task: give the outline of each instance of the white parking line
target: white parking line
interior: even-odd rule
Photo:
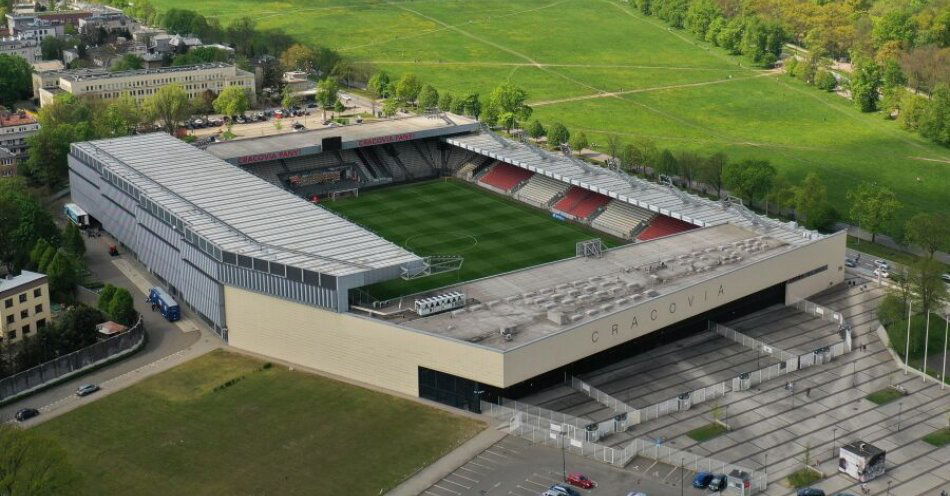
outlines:
[[[564,482],[559,478],[552,478],[552,477],[539,474],[535,473],[534,475],[538,477],[538,478],[545,479],[553,483],[559,483]]]
[[[503,459],[508,459],[509,457],[502,455],[496,454],[486,450],[487,451],[484,451],[477,456],[480,456],[485,457],[486,453],[496,457]],[[492,462],[497,464],[499,463],[503,463],[503,460],[496,460],[498,459],[493,460],[492,458],[485,458]]]
[[[474,470],[465,466],[460,466],[459,469],[464,470],[465,470],[474,474],[481,475],[486,475],[476,470]]]
[[[537,492],[534,490],[528,489],[523,487],[519,485],[516,485],[516,488],[520,489],[530,494],[534,495]]]
[[[440,481],[442,482],[446,482],[461,487],[465,489],[471,489],[471,487],[448,479],[449,478],[444,478]]]
[[[492,469],[492,471],[495,467],[488,466],[486,465],[482,465],[474,461],[472,461],[468,462],[485,468]],[[487,463],[496,464],[499,462],[486,458],[482,459]],[[483,456],[480,454],[475,456],[477,457],[476,458]]]
[[[453,476],[458,477],[476,484],[480,481],[465,476],[457,473],[453,473],[449,475]]]
[[[494,447],[504,450],[517,455],[519,452],[503,445],[502,443],[497,443],[499,444],[494,445]]]
[[[485,452],[490,453],[493,455],[505,458],[510,458],[512,457],[508,455],[503,453],[491,451],[491,449],[490,448],[485,450]]]
[[[445,491],[458,495],[462,494],[458,492],[451,489],[446,488],[438,485],[439,484],[434,484],[432,487],[438,488]]]
[[[546,489],[549,487],[545,484],[543,484],[536,482],[535,482],[529,479],[525,479],[525,482],[530,483],[535,485]]]

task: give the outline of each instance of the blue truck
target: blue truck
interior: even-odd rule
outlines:
[[[146,302],[151,304],[153,310],[157,310],[170,322],[178,321],[181,317],[179,304],[167,293],[160,288],[151,288]]]

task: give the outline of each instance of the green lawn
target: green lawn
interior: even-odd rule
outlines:
[[[883,405],[896,400],[902,397],[902,393],[892,388],[886,388],[872,393],[866,396],[866,399],[879,405]]]
[[[461,255],[465,259],[460,271],[409,281],[396,280],[370,286],[365,289],[377,299],[385,299],[575,256],[575,242],[600,237],[609,246],[619,245],[621,241],[579,225],[555,220],[548,213],[466,183],[454,180],[437,180],[428,182],[391,187],[361,193],[359,197],[321,203],[324,207],[341,214],[421,256],[436,255]]]
[[[828,184],[830,199],[841,213],[848,214],[846,192],[867,179],[892,187],[905,205],[891,228],[914,213],[945,208],[945,195],[950,186],[950,151],[926,141],[875,114],[860,114],[848,101],[777,74],[766,74],[721,50],[696,41],[689,33],[669,28],[657,19],[640,15],[627,3],[616,0],[481,0],[477,5],[465,0],[407,0],[381,3],[374,0],[210,0],[187,5],[226,23],[234,17],[250,15],[263,27],[278,27],[305,41],[334,48],[357,60],[369,62],[396,75],[410,71],[442,91],[487,93],[502,81],[510,81],[527,89],[537,117],[545,123],[561,121],[573,130],[585,130],[594,143],[602,146],[608,133],[628,140],[645,136],[674,151],[688,150],[706,154],[723,151],[733,159],[754,158],[768,159],[793,182],[801,179],[808,171],[817,171]],[[640,92],[571,102],[555,102],[560,99],[623,89]],[[159,10],[182,6],[178,0],[156,0]]]
[[[711,423],[692,430],[687,433],[687,436],[698,442],[702,442],[707,441],[727,432],[729,432],[727,428],[721,424],[717,423]]]
[[[796,489],[810,486],[822,479],[815,470],[807,468],[803,468],[789,475],[787,479],[790,485]]]
[[[923,439],[926,442],[934,446],[941,447],[945,445],[950,444],[950,427],[945,427],[925,436]]]
[[[199,495],[244,494],[339,494],[377,496],[477,433],[484,426],[478,422],[410,401],[277,366],[266,368],[258,360],[222,351],[216,351],[35,427],[38,433],[54,439],[68,452],[68,457],[84,478],[72,494]]]

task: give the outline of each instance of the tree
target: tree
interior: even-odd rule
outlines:
[[[737,162],[728,163],[723,171],[723,184],[737,196],[748,202],[750,206],[763,199],[771,189],[777,171],[768,161],[747,159]]]
[[[193,34],[203,38],[207,36],[210,32],[208,20],[202,15],[190,10],[184,9],[173,8],[168,10],[159,17],[159,24],[167,30],[172,33],[184,35],[189,34]]]
[[[676,158],[677,166],[677,170],[676,174],[681,177],[687,190],[691,189],[695,178],[700,172],[704,159],[694,152],[688,151],[679,152]]]
[[[21,100],[29,98],[32,94],[32,69],[29,63],[24,59],[17,55],[0,54],[0,105],[12,108],[14,103]]]
[[[950,146],[950,86],[941,83],[936,89],[931,96],[929,102],[921,102],[923,107],[922,111],[919,116],[918,131],[922,136],[944,146]]]
[[[37,267],[46,251],[52,246],[45,238],[40,238],[36,243],[34,247],[31,251],[29,257],[33,267]]]
[[[950,218],[944,213],[927,213],[921,212],[908,219],[905,228],[905,235],[908,241],[926,251],[930,259],[934,257],[935,252],[950,245]]]
[[[315,67],[317,55],[313,49],[305,45],[297,43],[292,45],[283,52],[280,57],[280,63],[286,71],[294,71],[298,70],[310,73],[315,72]]]
[[[384,102],[382,106],[381,110],[384,116],[389,117],[394,116],[397,112],[399,107],[399,103],[393,98],[387,98]]]
[[[822,69],[817,72],[815,79],[815,85],[816,87],[825,91],[834,91],[837,86],[837,80],[832,72],[824,69]]]
[[[114,321],[123,325],[130,326],[136,321],[137,313],[134,308],[134,301],[129,291],[124,288],[116,288],[109,304],[109,314]]]
[[[213,103],[217,95],[213,90],[209,89],[203,91],[191,100],[190,104],[194,113],[197,114],[206,116],[214,112]]]
[[[247,90],[240,86],[229,86],[220,92],[219,96],[213,101],[213,106],[216,112],[229,116],[242,115],[249,109],[250,105]]]
[[[68,254],[64,251],[60,250],[55,255],[46,270],[48,278],[51,295],[56,301],[65,302],[71,302],[73,299],[75,288],[79,281],[78,268],[73,255]]]
[[[395,85],[395,96],[402,104],[407,104],[415,102],[421,90],[422,85],[414,73],[405,73]]]
[[[518,127],[518,123],[529,118],[532,113],[532,108],[526,104],[527,94],[525,90],[509,83],[505,83],[493,89],[488,98],[485,113],[485,121],[492,125],[503,118],[506,122],[505,128],[509,131],[514,127]]]
[[[242,16],[232,20],[228,25],[225,31],[228,41],[233,44],[238,53],[247,56],[251,56],[255,55],[253,48],[257,37],[255,20],[248,16]]]
[[[173,57],[172,62],[172,66],[185,66],[217,62],[229,62],[233,56],[227,51],[213,47],[199,46],[190,49],[189,51],[183,54],[178,54]]]
[[[55,36],[47,36],[42,39],[41,44],[41,52],[43,60],[62,60],[63,56],[63,50],[71,46],[67,39]]]
[[[567,128],[559,122],[555,122],[548,127],[547,134],[547,141],[550,146],[556,148],[562,144],[567,143],[570,139],[570,134]]]
[[[123,93],[120,97],[108,103],[105,110],[97,113],[94,121],[97,137],[116,137],[132,135],[143,120],[143,113],[137,101],[127,93]]]
[[[317,83],[315,99],[323,110],[323,118],[326,119],[326,110],[334,105],[338,100],[339,84],[334,78],[328,77]]]
[[[706,159],[700,166],[699,177],[701,181],[715,188],[717,198],[721,196],[721,192],[723,185],[723,173],[728,161],[727,156],[721,152],[717,152]]]
[[[379,71],[372,76],[368,81],[367,88],[378,98],[388,98],[391,96],[392,84],[389,74],[384,71]]]
[[[877,110],[878,93],[882,83],[880,67],[873,60],[861,58],[855,62],[850,85],[852,96],[852,100],[857,107],[863,112],[872,112]]]
[[[607,134],[606,139],[606,144],[607,152],[610,157],[614,159],[618,159],[622,145],[622,144],[618,135],[614,134]]]
[[[944,272],[942,264],[933,258],[925,258],[920,260],[911,267],[910,274],[910,282],[911,290],[921,310],[925,314],[936,309],[941,309],[948,296],[948,289],[941,276]]]
[[[712,0],[698,0],[690,3],[684,22],[685,28],[701,39],[705,39],[705,36],[710,26],[714,20],[722,16],[722,11],[718,4]]]
[[[908,47],[913,46],[913,42],[916,35],[916,25],[909,12],[902,9],[895,9],[885,14],[875,22],[873,30],[873,38],[875,45],[879,47],[890,41],[896,41],[903,45]]]
[[[52,246],[48,246],[46,250],[40,258],[36,268],[42,273],[46,273],[51,262],[55,256],[58,251],[57,247],[50,245]]]
[[[338,99],[335,103],[333,108],[335,113],[339,115],[346,111],[346,108],[342,101]]]
[[[142,69],[144,66],[144,60],[140,57],[134,54],[126,54],[114,62],[110,69],[113,72],[117,72]]]
[[[437,90],[428,83],[421,88],[419,95],[419,109],[430,109],[437,108],[439,104],[439,95]]]
[[[640,160],[640,152],[636,145],[632,143],[627,143],[621,147],[619,158],[621,166],[624,170],[631,171],[636,167],[639,166]]]
[[[81,233],[77,226],[71,222],[66,224],[63,236],[63,248],[68,252],[77,257],[82,257],[86,252],[86,247]]]
[[[482,112],[482,102],[480,98],[478,93],[470,93],[465,100],[465,108],[467,113],[472,116],[477,120],[478,120]]]
[[[143,106],[145,113],[150,120],[158,121],[166,133],[174,134],[179,125],[191,115],[191,108],[188,96],[183,87],[179,83],[174,83],[163,86],[154,94],[145,100]]]
[[[586,134],[584,132],[580,132],[573,135],[570,139],[570,146],[572,150],[576,153],[581,153],[584,149],[588,148],[589,144]]]
[[[546,135],[546,131],[541,123],[536,119],[527,126],[526,131],[531,138],[538,139]]]
[[[900,208],[901,204],[894,193],[886,187],[866,182],[854,190],[849,192],[847,196],[851,204],[850,217],[858,226],[872,233],[872,242],[874,242],[877,233],[881,231],[885,224],[894,218],[896,211]]]
[[[30,430],[24,430],[8,425],[0,425],[0,490],[0,494],[16,495],[25,494],[68,494],[74,492],[80,477],[68,460],[65,451],[53,441]]]
[[[282,92],[281,106],[285,108],[291,108],[297,106],[300,102],[300,98],[289,86],[285,86]]]
[[[40,335],[40,337],[48,338],[55,351],[54,356],[60,356],[97,342],[97,325],[107,319],[99,310],[80,304],[70,307],[56,322],[54,326],[47,328],[48,332]]]
[[[893,59],[889,59],[884,64],[882,70],[882,84],[885,89],[905,86],[907,83],[907,78],[902,69],[898,61]]]
[[[669,149],[663,149],[658,156],[655,164],[654,165],[654,172],[659,175],[674,176],[678,174],[678,163],[675,157]]]
[[[806,176],[801,186],[796,188],[794,198],[794,207],[799,220],[809,229],[817,229],[826,228],[834,219],[833,211],[827,200],[827,188],[816,172],[810,172]]]
[[[106,283],[100,291],[97,301],[97,308],[104,313],[110,313],[110,309],[113,296],[115,293],[117,288],[111,284]]]
[[[2,178],[0,182],[0,263],[10,272],[28,265],[37,254],[33,253],[40,239],[46,239],[50,249],[59,244],[60,234],[54,223],[50,214],[28,191],[25,181],[21,178]]]
[[[451,93],[445,92],[440,95],[438,103],[438,107],[441,111],[446,112],[451,112],[453,108],[454,97]]]

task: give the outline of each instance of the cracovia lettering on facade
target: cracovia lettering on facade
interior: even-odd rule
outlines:
[[[239,158],[238,161],[241,165],[258,162],[298,157],[301,153],[301,149],[297,149],[293,150],[289,150],[244,156]]]
[[[414,133],[406,133],[402,134],[378,137],[364,139],[358,141],[357,145],[360,147],[384,144],[410,140],[414,138]]]
[[[643,305],[643,309],[638,309],[629,319],[629,323],[628,330],[633,330],[639,328],[639,316],[645,316],[651,321],[657,320],[661,312],[675,315],[683,304],[689,309],[692,309],[696,303],[705,303],[709,302],[709,290],[702,290],[703,297],[701,301],[697,298],[697,294],[693,294],[685,295],[685,301],[681,295],[678,299],[679,305],[676,300],[669,303],[664,307],[658,308],[655,306]],[[716,291],[714,301],[725,297],[725,291],[724,287],[721,283]],[[610,335],[620,335],[617,324],[612,324],[610,328]],[[592,335],[592,343],[596,341]],[[707,309],[712,306],[706,305]],[[592,331],[596,333],[599,331]]]

